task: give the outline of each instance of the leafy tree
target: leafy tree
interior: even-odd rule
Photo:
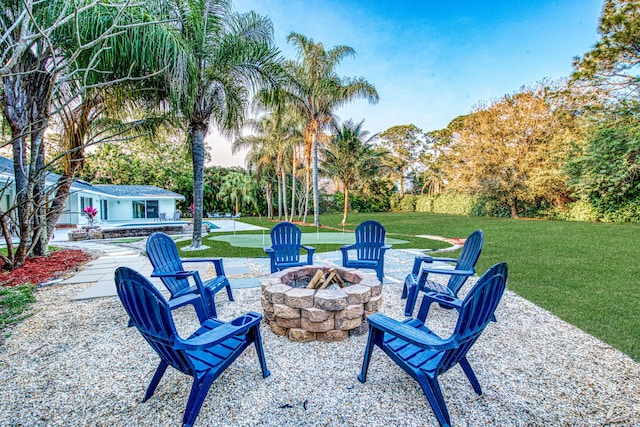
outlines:
[[[299,61],[290,61],[285,65],[290,75],[281,91],[263,94],[263,104],[268,105],[288,104],[293,106],[306,121],[304,132],[304,156],[307,161],[307,190],[310,182],[308,173],[312,172],[314,224],[319,226],[318,148],[321,131],[329,125],[333,118],[332,114],[335,109],[357,98],[366,98],[371,103],[377,103],[379,98],[375,87],[362,78],[341,78],[335,69],[344,58],[355,55],[354,49],[344,45],[338,45],[327,51],[322,43],[316,43],[310,38],[298,33],[293,32],[288,35],[288,40],[297,50]],[[308,201],[305,201],[304,222],[308,211]]]
[[[390,154],[385,161],[389,169],[395,176],[399,184],[400,194],[400,198],[404,197],[405,191],[405,181],[409,173],[415,170],[417,156],[422,150],[422,130],[412,124],[404,125],[395,126],[386,130],[380,136],[383,145],[389,148]]]
[[[56,107],[77,104],[80,96],[90,90],[147,76],[154,69],[147,63],[141,66],[144,58],[156,58],[156,42],[146,37],[157,28],[149,8],[125,1],[102,2],[65,0],[53,2],[26,0],[3,2],[0,14],[0,23],[3,33],[0,40],[3,62],[0,75],[3,87],[4,115],[12,130],[12,146],[14,160],[17,220],[19,228],[20,242],[14,254],[10,249],[4,264],[11,267],[20,266],[31,253],[48,254],[47,243],[68,192],[67,182],[61,182],[48,213],[49,198],[44,184],[46,147],[45,132]],[[134,49],[138,59],[130,62],[125,60]],[[139,43],[137,49],[129,48],[133,40]],[[54,107],[53,99],[63,100]],[[84,126],[81,119],[77,127]]]
[[[625,94],[631,91],[635,93],[640,89],[640,79],[638,73],[640,62],[640,17],[640,3],[635,0],[605,0],[598,28],[601,38],[595,45],[593,49],[581,57],[575,57],[574,62],[575,71],[573,75],[574,80],[580,80],[585,79],[612,90],[620,90]]]
[[[494,199],[509,207],[512,217],[519,217],[519,202],[534,202],[540,199],[560,201],[566,199],[566,176],[562,167],[566,161],[571,140],[566,123],[568,119],[561,114],[547,87],[543,86],[536,89],[522,91],[502,98],[489,105],[481,105],[471,114],[464,118],[462,127],[454,133],[453,144],[446,160],[447,189],[476,194]]]
[[[232,135],[238,132],[246,118],[251,91],[274,85],[280,74],[278,51],[272,44],[273,32],[270,20],[253,13],[239,14],[231,10],[231,2],[224,0],[177,0],[177,6],[174,10],[174,19],[182,35],[186,51],[191,59],[180,71],[182,78],[174,82],[187,94],[181,105],[180,115],[187,129],[192,155],[194,185],[194,224],[191,248],[201,248],[201,228],[204,192],[204,165],[205,151],[204,138],[212,124],[223,134]]]
[[[332,123],[334,135],[328,145],[321,150],[323,161],[323,172],[328,176],[338,180],[342,184],[344,192],[344,206],[342,224],[346,223],[349,207],[349,190],[358,182],[366,181],[374,177],[381,167],[381,159],[387,153],[376,149],[371,145],[372,141],[377,135],[367,139],[369,132],[362,130],[363,121],[355,125],[350,119],[340,125],[336,122]]]
[[[220,186],[217,197],[220,199],[228,198],[232,201],[236,216],[240,211],[240,206],[248,206],[257,207],[257,202],[255,193],[256,187],[254,181],[250,175],[246,173],[236,172],[232,172],[225,176]]]
[[[601,126],[593,132],[583,152],[578,151],[568,164],[568,170],[571,178],[570,182],[580,196],[603,212],[612,212],[622,209],[625,205],[634,203],[640,196],[640,128],[637,110],[633,111],[619,109],[620,116],[608,117],[608,123]],[[635,212],[636,221],[640,212]]]
[[[249,164],[259,177],[265,172],[272,172],[278,186],[278,218],[284,213],[286,220],[289,220],[287,209],[287,171],[292,170],[292,204],[295,203],[295,172],[297,160],[295,154],[295,149],[299,142],[300,138],[299,122],[294,117],[275,113],[264,117],[259,120],[254,120],[250,122],[254,135],[238,138],[233,142],[233,153],[242,148],[251,147],[248,156]],[[268,187],[272,180],[263,181]]]

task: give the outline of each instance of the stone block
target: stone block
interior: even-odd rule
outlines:
[[[369,331],[369,324],[365,321],[363,321],[359,326],[352,329],[347,332],[349,332],[349,336],[356,335],[363,335],[368,333]]]
[[[343,290],[347,295],[349,305],[358,304],[362,304],[369,301],[372,295],[372,288],[369,286],[357,285],[353,285],[345,288]]]
[[[312,308],[301,308],[301,315],[303,319],[307,319],[312,322],[321,322],[326,320],[330,317],[334,317],[332,312],[311,307]]]
[[[336,329],[348,331],[349,330],[358,327],[362,324],[362,320],[361,316],[360,317],[350,319],[346,318],[339,318],[341,319],[336,318],[335,321],[335,327]]]
[[[272,303],[267,300],[263,295],[261,298],[261,305],[264,313],[265,312],[269,312],[273,313],[274,310],[273,305]]]
[[[314,332],[325,332],[334,329],[334,318],[332,317],[324,321],[318,322],[313,322],[307,319],[301,318],[301,328],[307,330]]]
[[[371,290],[371,297],[375,297],[381,295],[382,291],[382,286],[375,276],[371,276],[373,277],[365,277],[360,283],[361,286],[368,286]]]
[[[286,336],[288,331],[288,329],[286,328],[284,328],[278,325],[274,322],[273,321],[270,325],[271,330],[276,334],[282,336]]]
[[[315,291],[311,289],[301,288],[293,288],[285,293],[284,298],[285,304],[291,307],[300,308],[306,308],[313,307],[314,303],[314,295]]]
[[[289,307],[283,304],[274,304],[274,312],[275,316],[289,319],[300,318],[300,309],[296,308]]]
[[[341,310],[346,308],[348,304],[348,298],[346,293],[341,289],[322,289],[324,290],[317,291],[315,296],[314,307],[317,308],[327,310]]]
[[[275,321],[278,326],[289,329],[290,328],[300,328],[301,326],[301,319],[300,317],[296,318],[286,318],[278,317],[276,314]]]
[[[331,330],[326,332],[318,333],[316,335],[317,340],[324,342],[336,342],[345,340],[349,337],[348,331],[344,330]]]
[[[263,317],[266,322],[270,323],[271,321],[275,321],[275,314],[272,312],[264,311],[263,313]]]
[[[288,331],[288,337],[290,341],[297,342],[308,342],[316,340],[316,332],[307,331],[302,329],[293,328]]]
[[[274,304],[285,304],[285,293],[293,288],[283,284],[277,284],[267,287],[264,291],[264,295],[267,300],[268,301]]]
[[[369,302],[365,303],[364,306],[364,310],[371,313],[376,312],[378,311],[382,303],[382,295],[377,295],[379,296],[372,297]]]
[[[337,311],[335,314],[336,319],[347,319],[362,318],[364,311],[362,304],[357,304],[348,306],[343,310]]]

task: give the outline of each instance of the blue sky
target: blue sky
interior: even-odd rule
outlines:
[[[596,30],[603,0],[534,0],[489,1],[385,0],[374,1],[358,0],[236,0],[235,8],[242,13],[251,10],[270,17],[273,23],[276,42],[286,58],[295,58],[295,51],[285,40],[292,30],[323,43],[326,49],[342,44],[355,48],[356,57],[344,59],[337,71],[344,77],[363,77],[376,86],[381,101],[374,106],[363,100],[356,101],[336,111],[341,120],[352,119],[357,122],[364,119],[364,128],[372,133],[381,132],[393,126],[412,123],[426,131],[444,128],[455,117],[468,113],[478,102],[496,99],[545,79],[557,79],[569,76],[572,70],[572,58],[589,50],[599,38]],[[213,165],[244,165],[244,154],[230,156],[230,143],[213,134],[209,139],[212,146]]]

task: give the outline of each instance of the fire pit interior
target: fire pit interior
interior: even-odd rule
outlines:
[[[358,270],[317,266],[301,266],[274,273],[262,283],[262,304],[265,322],[270,325],[272,331],[277,334],[286,336],[293,341],[342,341],[352,334],[363,334],[368,332],[367,316],[378,311],[381,303],[381,284],[373,274],[364,274]]]

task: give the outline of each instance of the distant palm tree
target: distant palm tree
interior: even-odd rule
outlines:
[[[263,94],[264,104],[286,103],[293,106],[306,121],[304,132],[304,154],[307,164],[307,195],[310,181],[309,172],[313,174],[313,190],[314,224],[320,226],[319,213],[318,164],[318,146],[319,136],[323,128],[326,128],[333,119],[333,110],[357,98],[367,98],[370,103],[377,103],[379,97],[375,87],[363,78],[341,78],[335,70],[343,58],[356,55],[354,49],[344,45],[335,46],[326,52],[322,43],[314,43],[313,39],[292,31],[287,40],[298,50],[299,61],[290,61],[285,64],[289,74],[289,79],[280,92]],[[308,211],[308,198],[304,210],[304,222]]]
[[[363,121],[355,125],[350,119],[340,126],[337,122],[332,124],[334,135],[330,142],[320,151],[323,159],[323,171],[325,175],[339,181],[344,186],[344,205],[343,218],[341,224],[345,224],[347,219],[349,202],[349,191],[357,183],[362,183],[376,176],[381,167],[381,161],[386,152],[373,147],[372,142],[378,135],[367,138],[370,132],[362,130]]]
[[[222,200],[229,198],[234,205],[234,212],[236,216],[240,212],[240,206],[251,204],[255,207],[256,206],[255,185],[250,175],[239,172],[231,172],[224,177],[219,189],[217,197]]]
[[[288,220],[287,206],[287,173],[292,162],[295,155],[295,144],[300,135],[295,120],[290,117],[273,114],[257,120],[250,121],[251,129],[255,134],[235,139],[232,148],[232,153],[244,148],[250,148],[248,159],[258,179],[261,171],[273,169],[278,185],[278,216],[281,217],[284,211],[285,219]],[[292,197],[296,194],[292,191]],[[267,169],[270,165],[272,168]]]
[[[191,248],[199,248],[201,244],[201,230],[203,207],[203,177],[205,152],[204,139],[212,123],[222,134],[232,135],[238,132],[246,118],[250,99],[251,91],[274,86],[280,74],[279,54],[272,42],[273,34],[271,21],[254,13],[239,14],[231,11],[231,2],[226,0],[177,0],[174,19],[182,35],[186,50],[190,53],[193,67],[185,62],[185,68],[176,73],[176,87],[184,91],[185,97],[181,105],[181,116],[188,129],[188,138],[191,145],[194,177],[194,224]]]

